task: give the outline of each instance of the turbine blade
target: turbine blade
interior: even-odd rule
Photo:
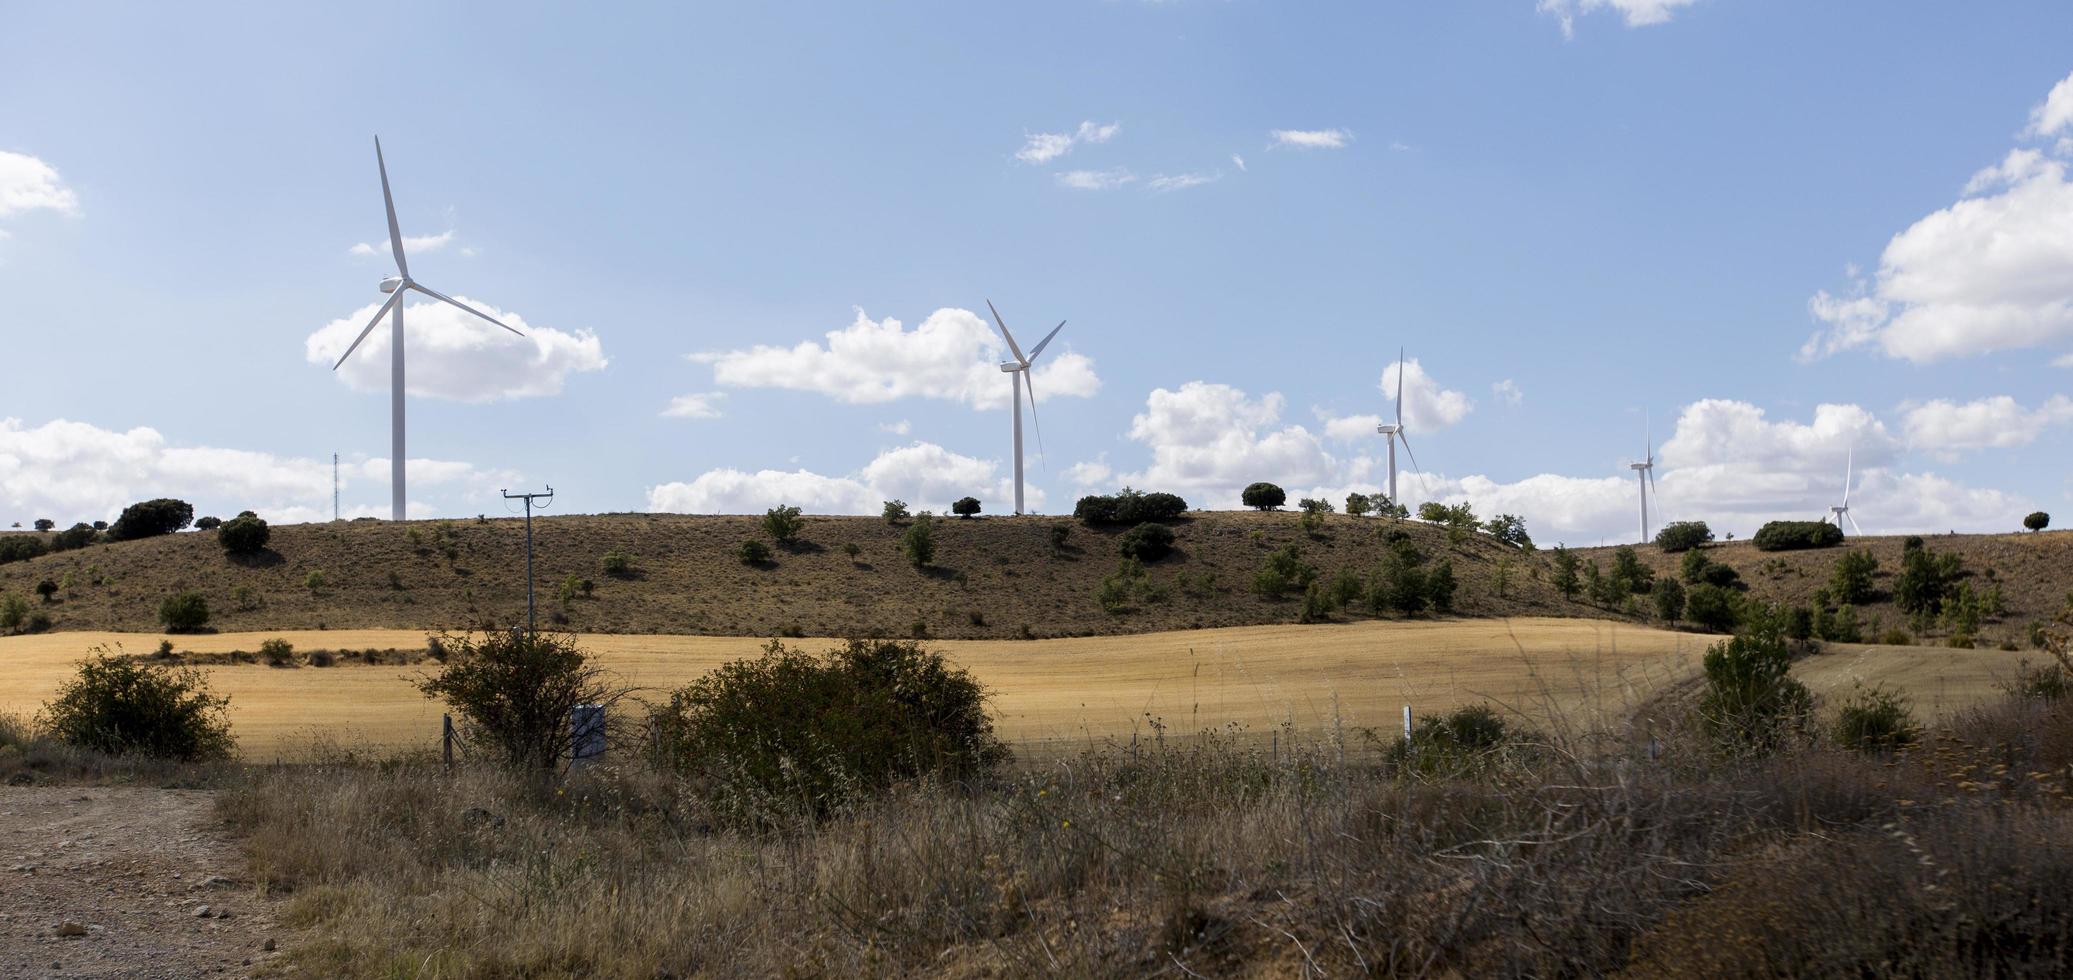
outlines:
[[[404,290],[398,289],[389,296],[363,330],[334,365],[335,372],[344,362],[382,320],[399,302]]]
[[[517,336],[523,337],[525,334],[496,319],[457,300],[413,281],[408,284],[409,288],[417,290],[499,326]]]
[[[1061,320],[1060,324],[1044,337],[1028,354],[1031,361],[1039,357],[1044,349],[1063,327],[1066,321]]]
[[[399,272],[405,279],[409,277],[400,230],[378,136],[375,141],[385,205],[390,244]]]
[[[999,331],[1014,354],[1018,362],[1026,366],[1029,362],[1006,327],[1000,315],[988,299],[987,304]]]
[[[1032,423],[1039,446],[1040,464],[1047,469],[1047,465],[1036,404],[1037,400],[1034,390],[1033,381],[1033,373],[1025,368],[1020,372],[1029,396],[1029,408],[1032,419]]]
[[[1407,456],[1409,456],[1414,472],[1418,472],[1422,477],[1422,470],[1420,470],[1413,451],[1410,446],[1407,435],[1400,427],[1396,436],[1402,440]]]
[[[1859,536],[1863,536],[1865,532],[1862,532],[1861,528],[1850,513],[1846,509],[1843,514],[1848,520],[1854,532]]]
[[[1845,492],[1843,496],[1843,506],[1847,507],[1854,475],[1854,448],[1852,448],[1846,457],[1846,471]]]
[[[1403,424],[1402,409],[1404,368],[1403,350],[1401,347],[1398,365],[1399,373],[1395,405],[1395,424],[1401,429]]]

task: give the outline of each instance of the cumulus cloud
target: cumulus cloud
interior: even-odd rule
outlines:
[[[1157,388],[1148,395],[1145,411],[1134,417],[1127,437],[1149,449],[1152,461],[1144,470],[1120,475],[1121,483],[1180,493],[1198,506],[1217,508],[1237,506],[1240,489],[1270,473],[1294,494],[1299,487],[1341,486],[1366,478],[1373,465],[1369,458],[1341,459],[1326,450],[1318,436],[1301,425],[1279,425],[1285,401],[1277,392],[1254,398],[1240,389],[1227,385],[1192,380],[1176,390]]]
[[[438,234],[415,236],[406,235],[403,239],[404,252],[408,255],[437,252],[453,242],[456,232],[449,230]],[[378,243],[357,243],[349,248],[349,254],[359,256],[390,255],[390,240],[385,238]]]
[[[903,499],[916,509],[946,511],[951,501],[973,493],[998,504],[991,508],[1001,513],[1012,510],[1012,479],[997,461],[964,456],[934,444],[920,441],[882,453],[853,474],[830,476],[803,469],[748,472],[731,468],[712,469],[687,482],[673,482],[651,487],[647,493],[649,511],[684,513],[758,513],[783,502],[819,514],[878,514],[885,499]],[[1026,491],[1026,505],[1040,510],[1045,495],[1031,486]]]
[[[1375,414],[1362,414],[1335,418],[1322,410],[1313,410],[1323,424],[1325,435],[1332,440],[1350,442],[1377,437],[1377,430],[1383,421],[1382,416]]]
[[[1464,392],[1446,389],[1427,373],[1416,358],[1390,364],[1383,372],[1379,386],[1386,399],[1393,401],[1399,389],[1399,372],[1402,376],[1403,412],[1404,423],[1409,430],[1415,431],[1449,427],[1459,422],[1473,410],[1474,403]]]
[[[1493,396],[1507,406],[1515,407],[1521,404],[1523,400],[1523,393],[1516,383],[1511,379],[1504,379],[1492,384]]]
[[[691,360],[712,365],[717,384],[733,387],[771,388],[814,392],[851,404],[874,404],[915,396],[955,401],[983,409],[1007,407],[1012,397],[1011,382],[997,367],[1012,355],[992,327],[973,312],[947,307],[936,311],[910,332],[895,318],[873,321],[859,308],[850,326],[827,332],[825,345],[806,340],[792,347],[761,345],[749,349],[693,354]],[[1093,396],[1101,386],[1091,359],[1078,353],[1053,349],[1038,359],[1031,382],[1039,398]],[[1050,326],[1029,325],[1017,339],[1034,344]],[[1062,333],[1053,345],[1066,342]]]
[[[519,338],[445,303],[406,301],[407,394],[416,397],[432,397],[475,403],[559,393],[570,374],[603,370],[607,363],[597,336],[587,329],[572,333],[528,324],[522,316],[461,295],[459,299],[527,334]],[[389,327],[385,324],[376,328],[336,373],[349,386],[360,391],[387,391],[389,384]],[[380,307],[372,303],[324,326],[306,338],[306,360],[330,369]]]
[[[896,435],[903,436],[910,434],[912,426],[908,420],[903,419],[888,423],[883,423],[879,425],[880,430]]]
[[[1537,7],[1540,12],[1556,17],[1565,38],[1573,38],[1575,17],[1602,10],[1620,14],[1629,28],[1667,23],[1679,9],[1693,5],[1697,0],[1540,0]]]
[[[74,217],[80,212],[77,194],[65,184],[55,168],[37,157],[21,153],[0,150],[0,218],[35,210],[47,210]]]
[[[724,416],[718,403],[727,397],[723,391],[709,393],[691,393],[675,397],[660,414],[664,417],[698,419],[714,419]]]
[[[2073,225],[2073,184],[2067,181],[2066,162],[2035,148],[2016,148],[1999,163],[1972,176],[1958,201],[1919,220],[1888,241],[1873,279],[1857,279],[1840,295],[1820,290],[1809,302],[1810,315],[1823,326],[1800,348],[1801,359],[1813,359],[1856,348],[1873,347],[1890,356],[1921,363],[2003,350],[2064,346],[2073,335]],[[2031,132],[2040,137],[2073,126],[2073,76],[2068,76],[2032,114]]]
[[[1014,154],[1019,161],[1041,166],[1071,152],[1077,145],[1106,143],[1120,131],[1120,123],[1099,124],[1084,120],[1075,131],[1062,133],[1037,133],[1025,135],[1025,145]]]
[[[1107,170],[1072,170],[1058,173],[1055,178],[1061,186],[1081,190],[1109,190],[1134,182],[1137,178],[1125,168],[1116,168]]]
[[[1990,397],[1960,404],[1942,399],[1904,406],[1903,429],[1911,446],[1949,458],[1962,451],[1990,448],[2013,448],[2030,444],[2047,428],[2073,422],[2073,398],[2056,394],[2031,411],[2009,396]]]
[[[1344,147],[1353,139],[1353,134],[1348,130],[1334,128],[1319,130],[1299,130],[1279,129],[1271,130],[1269,134],[1273,146],[1300,149],[1339,149]]]
[[[1080,490],[1107,488],[1116,473],[1107,462],[1106,455],[1102,454],[1092,461],[1084,461],[1074,464],[1067,469],[1065,475],[1069,484]]]
[[[0,419],[0,506],[13,515],[6,523],[45,517],[64,523],[114,518],[128,503],[168,495],[194,503],[198,513],[225,515],[250,508],[277,524],[319,520],[331,517],[332,470],[330,460],[299,458],[233,448],[174,445],[157,430],[142,426],[120,431],[62,419],[31,428],[18,418]],[[461,487],[516,479],[509,471],[484,470],[464,462],[412,458],[408,471],[413,487]],[[388,459],[349,462],[339,470],[344,491],[380,492],[385,499],[389,473]],[[408,509],[412,516],[429,516],[433,505],[413,499]],[[346,516],[376,515],[373,505],[356,505]],[[389,514],[384,502],[378,516]]]

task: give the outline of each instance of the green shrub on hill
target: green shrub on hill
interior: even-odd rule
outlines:
[[[0,564],[33,559],[48,553],[49,549],[44,540],[39,536],[21,533],[0,534]]]
[[[166,598],[159,607],[159,619],[169,632],[185,632],[201,629],[209,622],[210,612],[206,599],[199,591],[185,591]]]
[[[1699,547],[1713,540],[1714,535],[1705,521],[1682,521],[1668,523],[1659,530],[1653,541],[1661,551],[1668,553],[1686,552]]]
[[[1861,604],[1872,601],[1875,577],[1879,564],[1869,549],[1853,549],[1838,557],[1830,577],[1829,590],[1837,601],[1846,604]]]
[[[194,517],[193,507],[185,502],[170,498],[160,498],[133,504],[126,508],[108,530],[108,536],[111,541],[126,541],[170,534],[187,527]]]
[[[579,705],[596,705],[609,710],[626,696],[628,690],[612,681],[568,636],[522,630],[491,630],[482,634],[442,635],[439,640],[446,657],[438,674],[418,680],[417,686],[428,699],[443,701],[461,717],[460,730],[465,741],[487,747],[501,762],[518,769],[553,769],[570,756],[576,735],[571,726],[571,711]]]
[[[2033,532],[2038,532],[2049,526],[2050,520],[2048,513],[2040,511],[2033,512],[2025,517],[2023,521],[2023,526]]]
[[[1748,631],[1709,648],[1702,660],[1706,686],[1699,703],[1699,720],[1722,747],[1733,752],[1766,755],[1800,736],[1812,715],[1812,697],[1804,685],[1790,676],[1791,656],[1781,626],[1765,617]]]
[[[1762,526],[1752,540],[1758,550],[1769,551],[1816,549],[1830,547],[1840,544],[1844,538],[1843,532],[1836,526],[1823,521],[1772,521]]]
[[[767,510],[761,521],[761,527],[772,539],[782,545],[792,542],[803,530],[805,523],[798,506],[781,505]]]
[[[1148,561],[1155,561],[1165,557],[1172,552],[1175,539],[1174,531],[1164,525],[1155,523],[1142,523],[1121,535],[1118,541],[1119,551],[1124,557]]]
[[[967,496],[954,501],[951,505],[950,509],[952,513],[960,518],[970,518],[980,513],[982,508],[981,502],[975,497]]]
[[[1260,510],[1271,510],[1282,506],[1286,500],[1286,493],[1280,486],[1266,482],[1256,482],[1245,487],[1241,493],[1241,501],[1245,506]]]
[[[236,556],[246,556],[256,554],[264,549],[270,540],[270,529],[269,524],[252,512],[247,511],[227,522],[222,523],[216,531],[219,543],[227,553]]]
[[[1090,495],[1080,498],[1075,507],[1074,517],[1090,525],[1121,523],[1134,524],[1150,521],[1167,521],[1177,519],[1185,514],[1187,505],[1184,499],[1174,494],[1156,491],[1144,492],[1125,487],[1115,495]]]
[[[62,742],[111,755],[133,754],[186,761],[226,757],[234,747],[227,713],[228,697],[211,694],[205,674],[194,668],[176,669],[115,656],[98,647],[44,708],[38,722],[45,731]]]

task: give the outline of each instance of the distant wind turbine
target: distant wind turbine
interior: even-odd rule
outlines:
[[[414,290],[451,305],[522,337],[523,333],[482,312],[417,282],[410,277],[401,234],[378,137],[375,141],[389,232],[389,242],[399,274],[382,279],[378,288],[390,296],[334,366],[335,372],[367,337],[386,315],[391,317],[392,497],[392,520],[405,520],[406,499],[405,476],[405,360],[403,298],[408,291]]]
[[[1828,514],[1820,519],[1825,523],[1830,517],[1834,518],[1837,528],[1840,529],[1846,519],[1853,531],[1860,536],[1864,533],[1850,514],[1849,500],[1854,474],[1854,446],[1846,454],[1846,473],[1843,497],[1840,505],[1831,506]]]
[[[1398,382],[1395,400],[1395,423],[1378,425],[1377,432],[1385,435],[1388,451],[1388,495],[1391,505],[1402,506],[1402,501],[1398,494],[1396,447],[1398,440],[1402,441],[1405,453],[1409,455],[1413,468],[1417,467],[1415,456],[1409,444],[1402,415],[1403,391],[1405,364],[1401,347],[1398,365]]]
[[[1023,385],[1030,384],[1030,412],[1037,429],[1040,453],[1042,449],[1040,422],[1037,422],[1036,401],[1030,371],[1032,364],[1065,324],[1063,320],[1025,356],[996,310],[988,299],[987,304],[998,328],[1016,359],[1000,363],[1000,369],[1012,376],[1014,389],[1013,420],[1014,514],[1024,514],[1024,461],[1021,410]]]
[[[1657,494],[1659,503],[1659,491],[1656,491],[1653,471],[1655,464],[1652,452],[1652,433],[1645,427],[1644,457],[1642,461],[1629,464],[1629,468],[1636,471],[1640,494],[1640,522],[1641,542],[1645,544],[1650,540],[1649,531],[1649,497],[1653,493]]]

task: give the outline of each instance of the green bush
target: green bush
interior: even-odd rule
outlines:
[[[1255,582],[1256,590],[1268,595],[1267,582],[1279,582],[1279,587],[1272,590],[1275,595],[1307,588],[1318,576],[1317,569],[1306,560],[1300,547],[1292,543],[1270,553],[1265,561],[1261,572],[1271,574],[1271,580],[1256,576]]]
[[[1732,590],[1708,583],[1693,585],[1686,593],[1685,614],[1686,620],[1702,628],[1718,632],[1731,632],[1740,621],[1740,597]]]
[[[1869,754],[1885,754],[1913,745],[1920,738],[1921,728],[1914,720],[1904,695],[1875,686],[1870,688],[1859,688],[1839,710],[1834,732],[1836,741],[1845,748]]]
[[[1054,524],[1049,527],[1048,534],[1051,549],[1055,551],[1062,550],[1066,545],[1071,533],[1071,526],[1064,524]]]
[[[961,518],[969,518],[981,513],[981,501],[971,496],[966,496],[952,503],[950,509],[952,513]]]
[[[633,560],[631,555],[623,549],[614,548],[605,553],[601,560],[601,566],[604,574],[617,578],[626,578],[631,576],[633,571]]]
[[[1894,584],[1894,601],[1903,612],[1933,616],[1939,614],[1946,600],[1956,592],[1955,586],[1964,574],[1962,558],[1954,553],[1936,553],[1922,545],[1919,537],[1909,538],[1912,547],[1904,547],[1901,570]]]
[[[1300,498],[1298,505],[1299,509],[1307,514],[1327,514],[1334,513],[1335,509],[1329,500],[1312,498]]]
[[[843,809],[898,782],[926,777],[965,781],[991,778],[1010,760],[1009,750],[996,736],[985,709],[986,693],[974,678],[913,641],[855,640],[818,656],[771,642],[760,657],[730,662],[676,692],[653,716],[653,739],[667,764],[703,782],[718,811],[740,825],[765,825]]]
[[[1150,521],[1168,521],[1180,518],[1187,510],[1186,500],[1176,495],[1163,492],[1143,492],[1126,487],[1114,495],[1091,495],[1080,498],[1074,509],[1074,517],[1090,525],[1121,523],[1134,524]]]
[[[1484,529],[1490,536],[1498,541],[1523,549],[1532,549],[1532,542],[1523,518],[1513,514],[1500,514],[1484,523]]]
[[[38,722],[43,730],[62,742],[111,755],[139,754],[151,757],[192,761],[229,756],[234,744],[227,715],[228,696],[211,695],[205,674],[194,668],[177,669],[109,655],[97,647],[92,656],[80,663],[77,674],[44,706]]]
[[[794,540],[803,529],[805,523],[802,517],[800,508],[795,506],[781,505],[766,511],[761,521],[761,527],[771,538],[780,544],[786,544]]]
[[[1564,595],[1565,599],[1574,599],[1580,587],[1578,573],[1579,559],[1563,545],[1558,543],[1551,558],[1554,566],[1553,584]]]
[[[908,505],[902,500],[888,500],[883,502],[882,519],[889,524],[896,524],[909,518]]]
[[[193,507],[184,501],[168,498],[160,498],[133,504],[126,508],[107,531],[111,541],[134,540],[173,533],[188,526],[194,517]]]
[[[27,599],[21,596],[12,594],[0,594],[0,631],[9,632],[21,631],[28,620],[30,613],[30,606]]]
[[[271,638],[261,642],[258,652],[260,656],[268,665],[278,667],[292,665],[294,658],[292,644],[284,639],[278,638]]]
[[[933,519],[927,512],[923,512],[907,529],[902,535],[901,546],[904,554],[915,568],[925,568],[931,565],[935,555],[935,544],[933,536]]]
[[[770,561],[772,554],[772,549],[760,540],[751,538],[743,541],[737,550],[736,554],[741,563],[747,565],[757,565]]]
[[[42,538],[34,535],[18,533],[0,534],[0,564],[33,559],[42,556],[50,549]]]
[[[1763,755],[1780,748],[1801,734],[1811,714],[1812,697],[1803,684],[1789,676],[1791,659],[1785,636],[1776,623],[1760,622],[1754,629],[1708,648],[1703,661],[1706,686],[1699,703],[1699,720],[1721,746],[1731,751]]]
[[[57,532],[51,539],[50,548],[53,552],[79,549],[95,542],[100,532],[92,525],[81,522],[64,531]]]
[[[573,637],[520,630],[492,630],[482,634],[449,634],[438,637],[446,656],[438,675],[420,678],[416,685],[428,699],[444,701],[461,719],[461,735],[467,742],[484,746],[505,764],[522,769],[549,769],[569,757],[573,741],[570,713],[577,705],[597,705],[609,709],[625,697],[626,689],[611,682],[576,644]]]
[[[1256,482],[1245,487],[1241,494],[1242,504],[1260,510],[1271,510],[1282,506],[1286,500],[1286,493],[1280,486],[1266,482]]]
[[[221,524],[217,531],[218,542],[228,554],[239,556],[256,554],[265,548],[270,538],[270,528],[267,522],[248,512]]]
[[[1502,751],[1522,740],[1496,711],[1486,703],[1462,706],[1445,715],[1422,715],[1413,725],[1408,739],[1400,739],[1390,747],[1387,757],[1390,764],[1400,774],[1447,778],[1459,777],[1485,769],[1498,759]]]
[[[306,574],[303,584],[307,590],[314,592],[326,585],[326,577],[322,571],[313,569]]]
[[[2048,513],[2040,511],[2027,515],[2023,521],[2023,526],[2033,532],[2038,532],[2049,526],[2050,520]]]
[[[1836,526],[1823,521],[1773,521],[1763,525],[1752,539],[1757,549],[1763,551],[1778,551],[1826,548],[1840,544],[1844,538],[1843,532]]]
[[[1872,600],[1874,593],[1874,583],[1879,564],[1869,549],[1854,549],[1845,553],[1836,560],[1830,579],[1829,590],[1837,601],[1846,604],[1863,604]]]
[[[210,617],[210,611],[205,597],[198,591],[187,591],[165,598],[159,608],[159,619],[170,632],[186,632],[200,629],[206,626]]]
[[[194,527],[198,530],[206,531],[218,529],[224,522],[219,518],[212,516],[205,516],[197,519],[194,523]]]
[[[1713,540],[1714,535],[1705,521],[1682,521],[1668,523],[1660,529],[1653,542],[1665,553],[1686,552],[1699,547]]]
[[[52,602],[59,589],[59,582],[46,578],[37,583],[35,590],[42,601],[47,604]]]
[[[1649,568],[1639,562],[1637,553],[1632,546],[1622,545],[1615,549],[1612,568],[1609,574],[1610,585],[1615,593],[1615,601],[1629,595],[1648,594],[1654,586],[1654,574]]]
[[[1787,638],[1797,641],[1806,641],[1814,638],[1815,615],[1813,610],[1805,606],[1796,606],[1787,610],[1784,629]]]
[[[55,527],[55,522],[47,518],[37,519],[33,522],[33,529],[38,532],[51,532]]]
[[[1686,593],[1684,587],[1675,579],[1665,578],[1656,582],[1652,594],[1657,615],[1662,620],[1673,623],[1679,621],[1684,614],[1686,603]]]
[[[1141,523],[1119,537],[1119,551],[1125,557],[1148,561],[1154,561],[1165,557],[1172,552],[1175,538],[1174,532],[1163,524],[1151,523]]]
[[[1366,515],[1371,510],[1371,500],[1369,495],[1357,492],[1351,492],[1345,500],[1345,511],[1349,516],[1360,517]]]

